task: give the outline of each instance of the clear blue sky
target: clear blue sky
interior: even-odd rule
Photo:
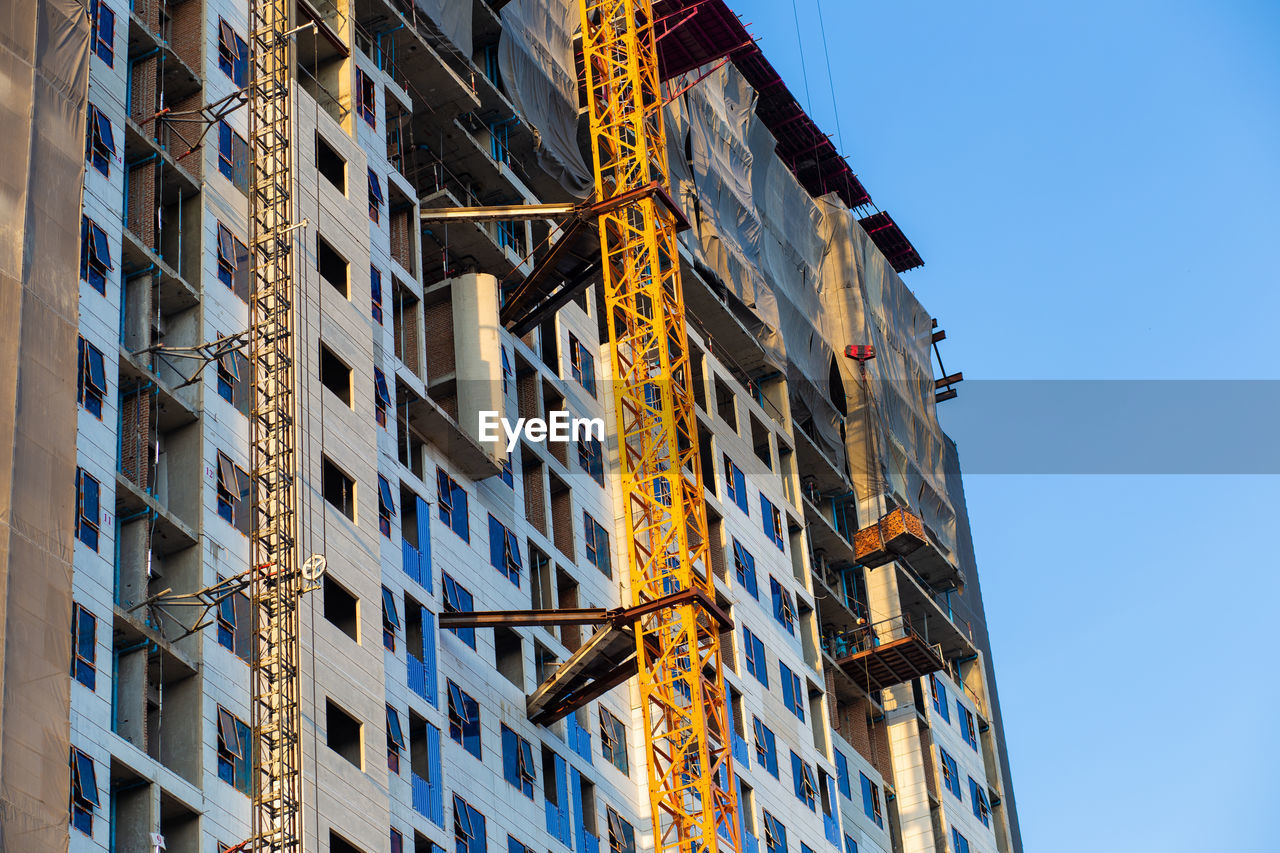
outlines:
[[[1167,0],[1051,3],[822,0],[843,150],[878,204],[895,216],[928,264],[904,277],[948,332],[943,358],[968,379],[1280,379],[1273,355],[1280,296],[1280,3]],[[1027,851],[1275,851],[1276,766],[1280,761],[1275,608],[1280,598],[1280,563],[1272,552],[1280,478],[1256,476],[972,476],[967,479],[968,500],[994,646],[1024,840]],[[790,0],[731,0],[803,104],[806,97]],[[837,126],[814,0],[797,0],[813,116],[834,137]]]

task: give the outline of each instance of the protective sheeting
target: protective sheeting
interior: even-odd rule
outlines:
[[[470,2],[455,0],[415,0],[416,6],[428,15],[440,30],[465,56],[470,57],[473,49],[472,22],[473,8]]]
[[[931,353],[933,321],[846,207],[828,197],[822,201],[825,215],[822,231],[828,251],[823,267],[823,304],[831,325],[842,328],[841,338],[851,344],[872,344],[876,357],[867,363],[867,385],[847,363],[842,366],[850,379],[852,407],[845,427],[850,463],[860,500],[884,493],[920,514],[935,545],[954,561],[956,547],[955,512],[949,500],[945,467],[946,441],[937,419]]]
[[[756,94],[735,67],[729,64],[712,72],[668,108],[667,119],[675,194],[697,226],[696,240],[687,242],[695,257],[730,294],[740,317],[756,336],[770,362],[787,376],[794,416],[834,461],[843,464],[844,447],[840,431],[841,415],[832,403],[828,381],[833,352],[823,321],[820,268],[824,249],[819,233],[822,213],[812,198],[775,154],[775,138],[755,113]],[[691,162],[685,165],[678,154],[688,150]],[[684,187],[691,180],[695,205]],[[691,75],[675,85],[685,85],[697,78]]]
[[[567,191],[583,199],[592,191],[594,181],[577,141],[579,99],[574,54],[574,37],[579,27],[579,12],[576,0],[512,0],[501,9],[502,30],[498,55],[500,71],[507,92],[521,117],[534,131],[538,139],[538,160],[541,168],[556,179]]]
[[[79,232],[89,51],[89,23],[85,7],[75,0],[0,0],[0,80],[0,117],[7,132],[0,143],[0,851],[48,851],[67,850],[70,789],[70,635],[74,541]]]

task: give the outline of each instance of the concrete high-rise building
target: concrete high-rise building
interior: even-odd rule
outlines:
[[[611,366],[591,230],[544,221],[448,221],[435,212],[447,207],[582,201],[592,186],[575,65],[576,2],[556,0],[296,0],[294,97],[299,315],[302,555],[324,555],[328,569],[302,604],[305,850],[598,853],[652,849],[644,739],[635,684],[625,683],[549,726],[530,722],[525,699],[590,637],[589,626],[439,630],[441,611],[612,608],[630,603],[615,440],[517,441],[512,453],[480,438],[479,413],[612,419]],[[6,228],[0,246],[4,511],[0,513],[0,850],[219,853],[250,834],[249,598],[219,585],[248,571],[250,382],[244,350],[250,266],[246,0],[4,0],[3,106],[10,130],[0,173]],[[936,323],[899,278],[920,256],[802,109],[722,0],[660,0],[672,199],[690,224],[680,237],[703,474],[716,590],[735,627],[723,636],[743,853],[1021,851],[991,658],[957,459],[935,416],[955,377],[935,378]],[[514,335],[499,313],[516,295],[531,307]]]

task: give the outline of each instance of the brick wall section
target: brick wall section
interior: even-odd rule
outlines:
[[[893,778],[887,724],[883,719],[875,721],[872,707],[865,698],[849,703],[829,702],[829,714],[833,729],[840,735],[887,780]],[[826,673],[827,696],[832,697],[836,696],[833,673]]]
[[[217,128],[212,128],[195,152],[187,153],[198,141],[199,130],[194,125],[186,124],[175,126],[161,122],[159,130],[161,143],[179,163],[186,170],[198,181],[202,181],[203,159],[198,153],[201,148],[217,149]],[[203,94],[201,89],[169,107],[176,113],[192,113],[203,107]]]
[[[887,723],[883,718],[876,722],[869,723],[871,744],[875,755],[872,763],[885,779],[893,779],[892,763]]]
[[[716,520],[708,522],[708,546],[710,563],[715,577],[722,579],[726,579],[726,563],[722,539],[721,521]]]
[[[409,273],[415,273],[414,246],[412,223],[414,208],[408,207],[401,210],[395,211],[390,214],[389,230],[390,238],[390,253],[393,259],[400,263]]]
[[[571,490],[553,480],[553,490],[551,498],[551,508],[553,533],[552,538],[556,548],[571,559],[576,559],[574,552],[573,519],[571,496]]]
[[[121,468],[126,477],[144,491],[150,487],[150,396],[145,394],[134,394],[124,398],[121,403]]]
[[[202,67],[201,60],[203,49],[201,0],[186,0],[186,2],[168,4],[168,12],[170,16],[170,44],[176,54],[194,71],[199,74]],[[217,16],[211,16],[213,26],[217,25]]]
[[[147,248],[157,249],[155,231],[156,193],[155,168],[151,163],[132,169],[128,174],[128,201],[126,226]]]
[[[157,89],[158,57],[154,55],[134,63],[131,69],[130,86],[130,117],[141,126],[146,127],[144,123],[152,117],[157,110]]]
[[[538,417],[537,385],[539,376],[536,372],[531,371],[517,377],[517,394],[518,416],[524,418]]]
[[[526,517],[538,532],[545,536],[547,535],[545,486],[543,470],[544,466],[540,461],[533,464],[525,465],[523,469],[523,480]]]
[[[441,377],[454,373],[456,369],[452,303],[448,299],[425,307],[424,311],[427,377]],[[406,346],[408,342],[406,333]]]

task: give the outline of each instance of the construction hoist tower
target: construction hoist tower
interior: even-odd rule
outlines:
[[[294,215],[292,168],[293,152],[290,9],[293,0],[249,0],[250,56],[248,103],[250,114],[250,181],[249,208],[252,275],[249,342],[253,389],[253,406],[250,430],[254,517],[251,536],[251,611],[254,617],[251,674],[251,717],[255,779],[252,797],[252,831],[244,851],[298,853],[302,850],[299,602],[303,587],[298,557],[297,351],[295,339],[297,300],[293,265]]]
[[[641,605],[680,591],[699,589],[706,594],[640,617],[635,629],[655,853],[716,853],[725,844],[740,850],[718,623],[704,602],[716,600],[708,557],[707,531],[674,213],[658,201],[669,185],[661,93],[651,0],[579,0],[597,203],[603,204],[625,193],[637,193],[637,199],[599,214],[604,300],[610,337],[616,424],[633,603]]]

